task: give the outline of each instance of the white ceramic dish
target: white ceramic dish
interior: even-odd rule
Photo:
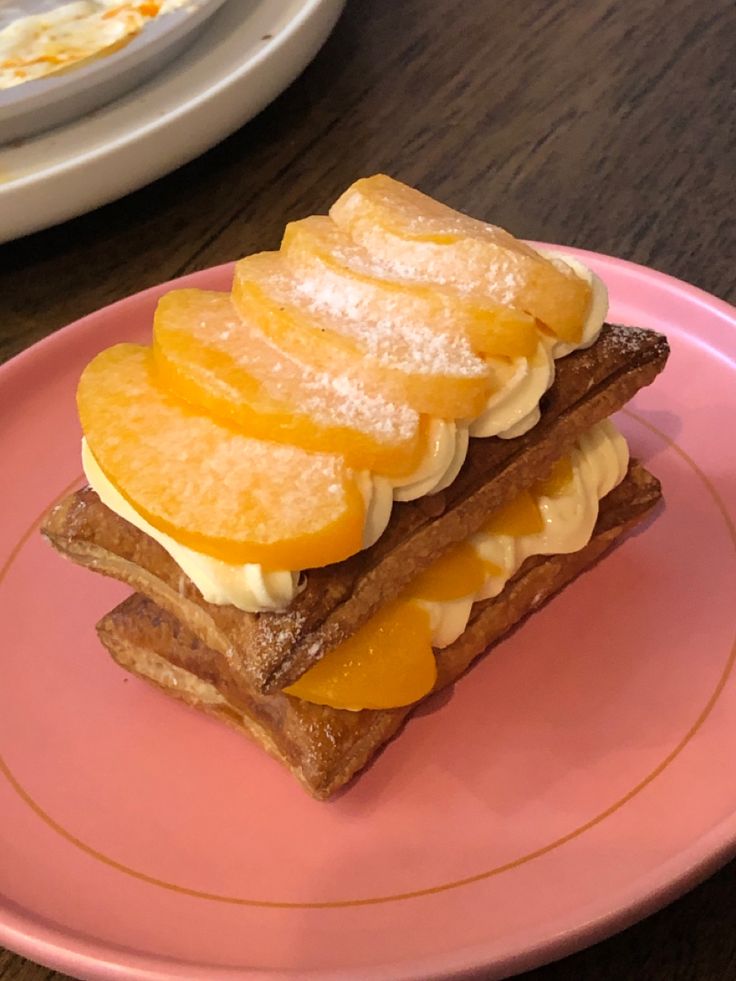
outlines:
[[[192,2],[150,21],[132,41],[113,53],[85,61],[65,72],[31,81],[0,91],[0,144],[34,135],[52,127],[80,117],[132,89],[160,70],[192,42],[197,32],[225,0],[192,0]],[[0,30],[17,17],[45,13],[62,5],[62,0],[0,0]]]
[[[229,0],[176,62],[126,96],[92,114],[16,146],[0,148],[0,242],[7,241],[83,213],[138,188],[194,158],[242,125],[274,99],[308,64],[331,31],[345,0]]]

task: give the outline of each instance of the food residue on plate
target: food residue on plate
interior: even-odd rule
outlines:
[[[190,0],[130,0],[73,0],[44,13],[21,17],[13,21],[0,31],[0,89],[8,88],[77,66],[91,58],[112,53],[132,40],[150,20],[192,1]]]

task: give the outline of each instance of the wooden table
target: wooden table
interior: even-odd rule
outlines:
[[[510,228],[519,236],[576,245],[632,259],[690,281],[726,299],[734,300],[734,146],[733,47],[736,25],[730,0],[641,0],[637,2],[550,0],[505,3],[493,0],[352,0],[331,39],[304,75],[261,116],[206,155],[155,184],[91,214],[0,248],[0,361],[75,318],[146,286],[256,250],[276,247],[285,221],[322,210],[356,177],[384,170],[462,209]],[[596,947],[525,976],[536,981],[568,978],[706,980],[736,978],[736,864],[731,865],[672,906]],[[38,981],[62,976],[0,951],[0,981]]]

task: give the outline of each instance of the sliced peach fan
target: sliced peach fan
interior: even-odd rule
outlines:
[[[79,411],[90,449],[106,476],[146,521],[184,546],[231,563],[259,563],[266,569],[296,570],[335,563],[362,549],[365,511],[358,470],[399,478],[416,472],[426,448],[429,419],[472,419],[485,409],[497,383],[498,362],[484,360],[489,354],[508,360],[532,355],[539,345],[540,325],[530,313],[502,307],[479,289],[462,291],[453,280],[463,257],[452,250],[458,242],[497,250],[496,276],[514,266],[506,281],[516,285],[538,267],[544,271],[546,289],[572,279],[508,234],[458,214],[393,181],[380,177],[357,182],[335,205],[336,220],[316,216],[287,226],[281,252],[252,255],[237,263],[232,294],[180,289],[162,297],[155,317],[153,350],[125,344],[99,355],[85,371],[79,387]],[[439,568],[416,586],[430,597],[445,595],[449,579],[465,593],[490,570],[458,548]],[[526,493],[490,519],[488,527],[508,535],[541,531],[541,513],[533,493]],[[449,271],[432,283],[406,277],[392,248],[402,242],[409,254],[441,256]],[[547,477],[548,493],[556,493],[570,474],[569,460]]]
[[[214,417],[239,427],[246,435],[288,443],[307,449],[341,454],[350,466],[392,476],[410,473],[418,464],[426,444],[425,428],[416,410],[367,390],[359,378],[340,373],[330,364],[319,365],[299,355],[309,352],[280,350],[257,326],[254,317],[240,315],[233,305],[229,294],[189,289],[171,291],[159,301],[154,320],[154,359],[159,377],[169,389]]]
[[[584,322],[591,303],[591,286],[561,263],[548,260],[504,230],[462,214],[383,174],[354,182],[330,209],[330,215],[336,224],[396,275],[422,282],[438,282],[473,297],[486,297],[521,310],[540,320],[563,340],[576,343],[581,339]]]
[[[408,281],[397,276],[327,217],[313,216],[287,225],[281,247],[305,292],[336,316],[362,320],[376,325],[375,329],[429,329],[451,336],[463,337],[478,354],[511,358],[532,356],[540,340],[534,318],[509,306],[502,306],[489,299],[465,298],[457,292],[443,288],[440,281],[426,284]]]
[[[485,405],[492,390],[493,382],[489,367],[474,354],[462,337],[451,337],[419,327],[404,331],[401,324],[388,324],[379,330],[374,322],[333,315],[316,304],[302,289],[303,284],[279,253],[259,253],[237,262],[233,286],[233,302],[241,315],[252,320],[281,351],[312,364],[317,371],[338,371],[350,378],[360,379],[368,390],[382,394],[384,398],[413,406],[416,411],[442,418],[462,418],[476,416]]]
[[[150,349],[123,343],[101,353],[87,366],[80,381],[77,397],[80,420],[91,451],[105,475],[145,520],[183,545],[229,563],[260,563],[264,568],[295,570],[334,563],[361,549],[365,506],[353,475],[338,455],[310,454],[295,447],[249,438],[197,411],[163,389],[155,380]]]

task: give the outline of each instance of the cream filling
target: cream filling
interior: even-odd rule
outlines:
[[[515,438],[530,430],[540,419],[539,401],[553,383],[555,375],[555,361],[573,351],[590,347],[597,339],[608,312],[608,293],[604,282],[581,262],[564,254],[551,251],[541,251],[544,256],[558,264],[563,262],[591,286],[591,303],[583,328],[581,339],[577,344],[570,344],[545,335],[531,359],[517,358],[509,365],[498,362],[497,371],[501,374],[502,386],[490,399],[486,409],[470,425],[470,435],[477,437],[498,436],[502,438]]]
[[[469,539],[479,557],[497,566],[502,571],[489,576],[481,588],[472,594],[449,601],[421,601],[421,605],[429,612],[433,647],[442,648],[454,642],[465,631],[474,602],[497,596],[529,556],[567,554],[581,550],[590,540],[598,517],[599,501],[623,480],[628,468],[629,450],[625,440],[608,419],[593,427],[579,439],[571,455],[572,479],[558,496],[538,498],[544,526],[540,532],[516,537],[479,532]]]
[[[430,426],[427,453],[416,469],[408,476],[401,478],[389,478],[364,471],[359,474],[359,486],[365,502],[365,517],[363,547],[367,548],[376,542],[386,528],[392,512],[394,501],[410,501],[443,490],[455,480],[465,460],[469,442],[468,426],[451,421],[432,419]]]
[[[498,436],[502,438],[511,438],[521,435],[536,425],[540,418],[539,401],[554,381],[555,367],[551,344],[545,339],[540,341],[532,358],[520,358],[508,363],[499,362],[495,372],[503,384],[490,398],[486,408],[469,426],[470,435],[476,437]]]
[[[498,358],[492,361],[499,385],[480,415],[472,421],[431,419],[427,450],[416,469],[402,478],[390,478],[365,471],[355,474],[365,505],[363,548],[369,547],[379,539],[390,519],[394,501],[410,501],[441,490],[453,483],[465,460],[470,436],[512,438],[527,433],[540,419],[539,401],[554,381],[555,359],[567,355],[573,350],[590,346],[598,337],[607,312],[607,290],[601,279],[576,260],[550,251],[545,255],[556,262],[565,262],[592,286],[592,299],[579,344],[573,346],[544,335],[531,359],[521,358],[509,362]],[[257,564],[236,565],[221,561],[183,546],[154,528],[127,502],[106,477],[83,440],[83,465],[88,482],[106,506],[159,543],[197,587],[205,600],[217,605],[232,605],[246,612],[285,610],[301,589],[299,571],[265,571]]]

